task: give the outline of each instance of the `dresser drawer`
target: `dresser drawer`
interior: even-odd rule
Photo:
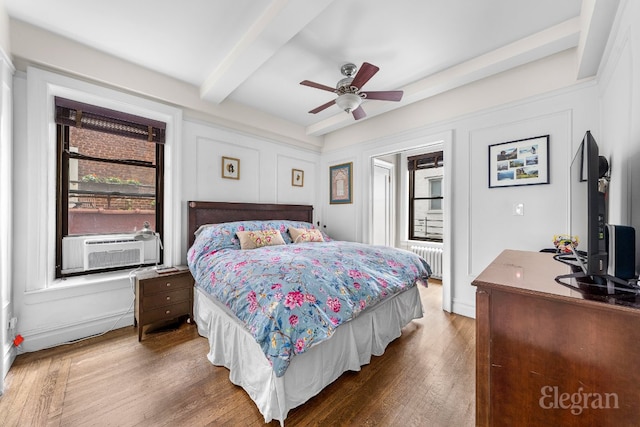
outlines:
[[[193,280],[190,274],[183,274],[181,275],[176,275],[165,277],[159,277],[145,280],[142,292],[144,297],[151,295],[181,289],[187,289],[193,287]]]
[[[159,293],[153,293],[150,295],[146,295],[142,302],[142,307],[145,311],[154,309],[160,307],[173,304],[184,301],[187,301],[191,299],[191,294],[192,290],[190,287],[170,291],[166,291]]]
[[[145,312],[144,318],[147,323],[151,323],[156,322],[162,320],[168,320],[184,315],[190,315],[191,312],[190,301],[185,301],[180,303],[169,305],[156,309]]]

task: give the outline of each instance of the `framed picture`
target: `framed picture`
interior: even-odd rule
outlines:
[[[292,186],[294,186],[303,187],[304,183],[304,171],[296,169],[292,169]]]
[[[549,184],[549,135],[536,137],[490,145],[489,150],[489,188],[542,184]]]
[[[240,159],[226,157],[222,156],[222,178],[231,179],[239,179],[240,175]]]
[[[352,163],[347,163],[343,164],[337,165],[330,167],[330,204],[347,204],[352,203]]]

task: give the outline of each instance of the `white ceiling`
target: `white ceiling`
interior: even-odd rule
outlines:
[[[405,90],[403,102],[365,101],[362,106],[370,117],[435,94],[578,45],[585,25],[582,0],[357,0],[214,0],[121,0],[99,1],[73,0],[4,0],[7,11],[11,17],[75,40],[105,52],[194,85],[207,102],[222,103],[229,99],[305,127],[308,134],[319,135],[354,123],[353,118],[333,106],[314,116],[308,111],[336,97],[332,93],[299,85],[305,79],[333,87],[341,77],[340,66],[349,61],[359,66],[364,61],[380,66],[380,71],[365,85],[367,90]],[[597,69],[597,64],[582,74],[594,74]]]

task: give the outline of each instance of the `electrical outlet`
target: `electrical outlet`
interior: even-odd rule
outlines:
[[[17,317],[13,317],[9,319],[8,329],[10,330],[14,330],[16,328],[17,324]]]

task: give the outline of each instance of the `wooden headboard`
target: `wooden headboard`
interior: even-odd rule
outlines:
[[[313,206],[309,205],[262,204],[256,203],[236,203],[222,202],[188,201],[188,248],[191,247],[195,239],[194,233],[201,225],[248,220],[287,220],[304,221],[312,223],[313,219]]]

